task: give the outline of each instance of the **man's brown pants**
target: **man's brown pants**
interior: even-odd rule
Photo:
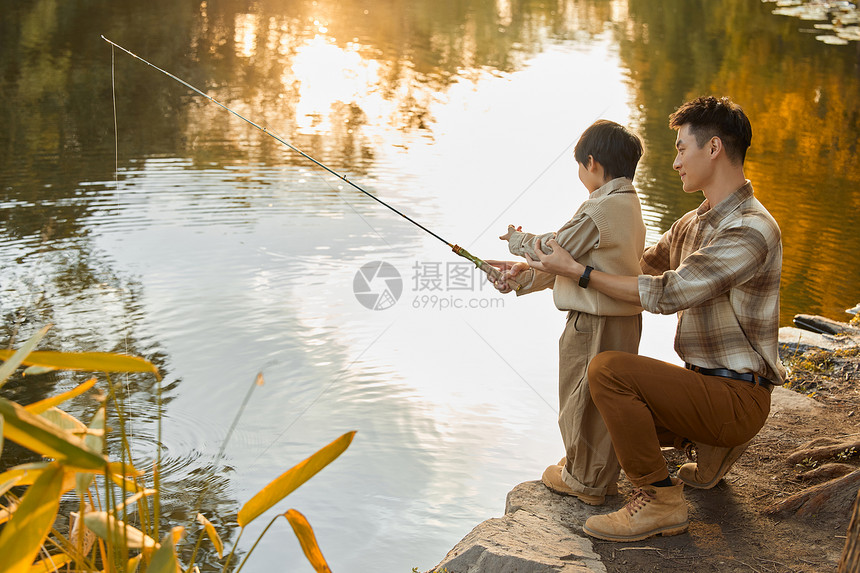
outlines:
[[[589,385],[594,402],[601,414],[611,436],[617,457],[629,480],[635,487],[641,487],[669,477],[661,446],[679,446],[683,438],[714,446],[731,447],[745,443],[754,437],[765,423],[770,409],[770,389],[745,381],[700,374],[688,369],[643,356],[611,351],[599,354],[591,362],[588,369]]]

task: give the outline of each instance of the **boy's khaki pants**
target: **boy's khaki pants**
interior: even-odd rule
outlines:
[[[575,491],[590,495],[605,495],[609,485],[616,483],[620,470],[609,432],[591,397],[587,375],[588,364],[600,351],[615,350],[637,354],[641,331],[641,314],[630,316],[598,316],[576,311],[570,311],[566,325],[559,341],[559,424],[568,462],[561,474],[565,483]]]
[[[744,381],[715,376],[708,376],[651,358],[607,351],[591,360],[588,372],[593,399],[603,416],[625,474],[634,486],[641,487],[668,477],[668,470],[660,446],[679,446],[683,438],[713,446],[733,447],[751,440],[765,423],[770,409],[771,388]]]

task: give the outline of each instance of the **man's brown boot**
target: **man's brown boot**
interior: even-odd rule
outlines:
[[[750,441],[734,447],[719,447],[696,443],[696,462],[685,464],[679,468],[678,477],[687,485],[701,489],[710,489],[722,478],[731,466],[747,448]]]
[[[619,510],[609,514],[592,516],[586,520],[583,529],[586,534],[604,540],[625,542],[642,540],[657,535],[669,536],[682,533],[688,529],[687,508],[683,495],[683,483],[674,477],[672,486],[665,487],[649,486],[637,489],[627,504]]]

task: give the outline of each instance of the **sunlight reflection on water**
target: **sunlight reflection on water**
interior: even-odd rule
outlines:
[[[345,456],[290,498],[312,521],[328,555],[333,566],[389,562],[388,569],[430,565],[479,520],[500,514],[505,494],[516,483],[538,477],[545,464],[558,458],[561,446],[556,425],[556,340],[564,321],[546,292],[521,299],[501,298],[475,275],[469,291],[421,292],[415,279],[417,265],[460,263],[446,248],[361,195],[304,166],[244,163],[202,167],[182,158],[150,158],[121,173],[119,189],[110,200],[93,204],[97,245],[140,280],[145,304],[140,330],[152,332],[170,360],[170,381],[182,378],[167,407],[164,433],[172,484],[210,465],[248,382],[261,369],[267,384],[257,389],[226,454],[234,497],[245,500],[274,476],[346,430],[358,429],[357,438]],[[587,195],[576,178],[571,146],[582,129],[599,116],[627,122],[626,92],[606,38],[586,51],[550,47],[521,71],[507,75],[487,74],[456,82],[430,109],[436,122],[432,137],[379,147],[367,179],[376,193],[445,236],[473,239],[468,248],[487,257],[505,257],[505,246],[495,237],[510,220],[542,232],[558,227]],[[356,304],[351,279],[361,265],[372,260],[389,261],[404,279],[404,296],[392,310],[372,312]],[[359,97],[370,79],[354,77],[317,90],[303,78],[297,117],[325,117],[333,99]],[[669,358],[672,321],[649,317],[643,352]],[[558,79],[558,70],[591,66],[613,98]],[[445,310],[421,306],[421,296],[498,302],[496,309]],[[265,537],[255,556],[265,563],[283,558],[280,532]],[[361,59],[315,39],[322,54],[362,68]],[[528,91],[541,100],[528,108],[519,107]],[[300,121],[297,129],[330,130],[328,126]],[[373,109],[373,94],[361,96],[361,109]],[[301,53],[291,71],[301,78]],[[380,134],[391,130],[384,123],[373,128]]]
[[[125,315],[129,293],[117,285],[112,303],[106,292],[70,294],[70,314],[56,313],[62,335],[85,337],[113,306],[118,322],[131,321],[137,342],[149,341],[166,360],[163,471],[165,514],[180,520],[202,491],[224,490],[226,496],[245,501],[277,475],[345,431],[358,429],[357,439],[341,459],[291,496],[290,504],[309,517],[334,569],[354,570],[374,564],[388,571],[430,566],[480,520],[501,514],[505,492],[521,481],[537,479],[546,463],[558,459],[561,446],[556,425],[556,341],[564,322],[547,292],[520,299],[500,297],[471,266],[467,290],[422,290],[415,276],[423,268],[463,263],[443,245],[330,176],[297,161],[232,161],[226,157],[207,162],[181,157],[152,157],[131,160],[114,181],[83,184],[92,249],[135,282],[137,310]],[[557,228],[587,195],[577,180],[571,148],[581,130],[599,116],[627,123],[626,91],[607,36],[587,51],[552,46],[512,74],[479,73],[454,83],[428,108],[435,121],[432,136],[407,137],[385,122],[388,104],[371,90],[373,67],[356,55],[314,38],[291,69],[302,89],[297,105],[297,132],[325,133],[332,125],[302,118],[329,118],[332,102],[354,98],[375,124],[364,129],[365,136],[390,142],[376,147],[374,161],[361,183],[417,220],[485,257],[506,257],[506,247],[496,237],[511,220],[540,232]],[[392,263],[404,279],[404,295],[393,309],[375,312],[360,306],[352,293],[354,273],[364,264],[376,259]],[[155,430],[148,411],[131,396],[132,444],[148,465],[154,458]],[[301,58],[321,55],[341,66],[357,66],[356,74],[315,87]],[[279,523],[256,550],[255,559],[266,564],[301,558],[298,547],[284,548]],[[267,384],[256,389],[218,468],[211,467],[249,382],[261,371]],[[649,317],[644,353],[670,356],[671,322]],[[598,93],[558,78],[559,71],[589,67],[610,90]],[[4,254],[36,255],[41,246],[5,242]],[[442,303],[478,301],[485,308],[440,308]],[[232,139],[235,125],[223,133],[225,148]],[[255,523],[247,534],[252,540],[260,527]],[[521,107],[531,93],[535,105]],[[210,136],[205,144],[222,145]]]

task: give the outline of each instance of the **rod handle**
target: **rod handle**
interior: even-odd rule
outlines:
[[[458,245],[451,245],[454,253],[467,259],[474,263],[477,267],[487,274],[494,282],[503,276],[500,270],[483,260],[473,255]],[[518,282],[517,278],[505,280],[509,287],[515,292],[519,291],[525,284]]]
[[[481,260],[481,264],[477,266],[488,275],[491,279],[495,281],[502,277],[501,271],[485,261]],[[518,292],[525,285],[518,281],[519,276],[514,278],[505,280],[513,292]]]

